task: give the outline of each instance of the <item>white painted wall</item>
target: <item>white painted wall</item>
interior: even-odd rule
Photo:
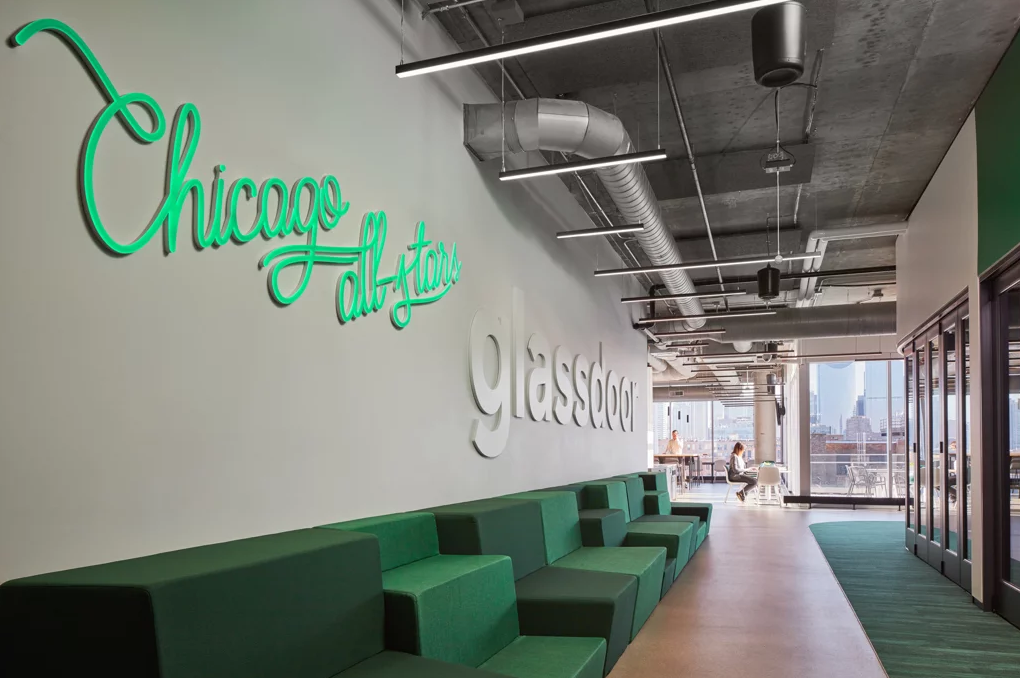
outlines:
[[[897,333],[901,340],[912,335],[924,322],[965,291],[970,308],[971,450],[971,488],[973,541],[972,548],[972,594],[979,602],[984,598],[985,584],[982,580],[982,554],[985,518],[982,509],[982,463],[983,453],[982,430],[981,340],[978,314],[980,303],[980,281],[977,274],[978,220],[978,186],[975,114],[971,113],[909,219],[908,232],[897,241]]]
[[[909,218],[907,233],[899,237],[897,243],[897,333],[900,338],[908,336],[926,320],[958,295],[966,291],[976,277],[978,232],[977,159],[975,118],[972,112]]]
[[[273,246],[263,240],[197,252],[183,233],[177,253],[164,257],[156,243],[128,257],[112,258],[95,245],[83,221],[75,188],[78,149],[104,102],[68,49],[50,35],[39,35],[20,48],[0,48],[0,217],[0,552],[0,579],[375,514],[399,511],[637,470],[647,463],[645,338],[632,330],[621,282],[592,279],[595,263],[615,264],[605,243],[560,243],[551,236],[557,230],[592,226],[558,178],[526,185],[500,185],[494,165],[480,166],[462,146],[462,103],[493,100],[471,70],[400,81],[392,71],[400,56],[399,2],[376,0],[237,0],[211,3],[200,0],[8,0],[0,5],[0,28],[7,36],[31,20],[51,16],[71,24],[89,42],[119,90],[150,92],[170,116],[182,102],[195,102],[202,115],[202,135],[192,174],[208,184],[214,164],[226,163],[228,176],[296,178],[337,174],[352,211],[322,243],[355,244],[363,211],[386,209],[391,231],[382,266],[392,267],[421,218],[431,238],[457,243],[463,269],[460,281],[440,303],[416,308],[409,327],[396,332],[384,311],[342,327],[333,310],[338,269],[318,268],[302,299],[285,309],[271,304],[258,260]],[[468,441],[476,411],[467,376],[471,317],[480,307],[509,319],[513,286],[526,295],[526,332],[541,331],[553,344],[595,357],[601,341],[608,366],[638,382],[633,434],[514,418],[506,451],[496,459],[481,458]],[[100,207],[122,237],[141,230],[162,195],[166,142],[141,147],[116,128],[105,135],[96,169]],[[432,22],[422,25],[408,2],[406,58],[440,55],[456,50]]]

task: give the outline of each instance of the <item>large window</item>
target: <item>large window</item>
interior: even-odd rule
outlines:
[[[745,457],[749,462],[755,460],[754,407],[727,407],[724,403],[716,401],[685,401],[672,403],[660,402],[654,403],[652,439],[655,453],[663,453],[673,430],[677,430],[682,442],[684,453],[699,453],[703,475],[710,478],[717,471],[716,477],[722,478],[722,463],[728,460],[736,441],[742,441],[747,449]],[[782,462],[782,429],[774,422],[769,423],[776,426],[777,462]]]
[[[906,416],[903,361],[852,361],[837,363],[815,363],[810,366],[810,456],[812,494],[856,494],[876,496],[904,496],[906,489]]]

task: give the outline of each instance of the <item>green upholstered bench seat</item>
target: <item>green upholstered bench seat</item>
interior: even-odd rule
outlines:
[[[500,678],[504,675],[484,670],[425,658],[398,652],[385,651],[339,674],[334,678]]]
[[[607,645],[603,638],[522,636],[481,665],[480,669],[518,678],[602,678]]]
[[[665,549],[660,547],[594,547],[583,547],[554,562],[552,566],[566,568],[630,574],[637,577],[638,585],[634,616],[631,632],[632,640],[640,629],[651,614],[660,598],[666,555]]]
[[[579,512],[579,516],[582,541],[583,546],[622,546],[627,532],[627,523],[624,512],[618,509],[586,509]]]
[[[666,558],[672,560],[674,568],[670,573],[674,580],[691,557],[691,545],[694,541],[696,533],[693,524],[686,522],[674,522],[672,516],[647,516],[643,518],[664,518],[670,521],[648,521],[640,519],[627,525],[628,531],[625,542],[625,546],[641,546],[666,547]]]
[[[517,604],[521,633],[525,635],[552,636],[600,637],[607,641],[604,672],[608,674],[626,648],[631,635],[638,585],[637,577],[620,573],[550,567],[545,567],[516,582]]]
[[[700,548],[708,534],[708,527],[707,523],[701,523],[699,526],[697,536],[697,547]]]
[[[435,516],[440,552],[445,554],[478,555],[506,555],[512,559],[514,578],[519,579],[545,566],[545,545],[541,527],[540,507],[536,502],[523,499],[495,498],[440,507],[427,510]]]
[[[634,521],[627,526],[629,531],[634,527],[643,524],[653,523],[678,525],[676,534],[683,534],[685,528],[681,525],[690,525],[692,529],[689,541],[689,550],[687,556],[679,567],[680,570],[694,555],[697,549],[697,538],[701,523],[699,518],[694,516],[652,515],[646,515]]]
[[[11,581],[0,587],[0,675],[13,678],[24,676],[101,676],[108,678],[316,678],[335,675],[383,651],[383,596],[377,541],[371,535],[307,529],[194,548]]]
[[[665,597],[666,594],[675,581],[676,577],[674,573],[677,569],[676,564],[676,558],[666,558],[660,596],[660,600]]]
[[[383,586],[386,596],[386,648],[449,662],[477,666],[514,640],[519,632],[511,562],[507,556],[480,556],[440,555],[403,566],[383,573]]]

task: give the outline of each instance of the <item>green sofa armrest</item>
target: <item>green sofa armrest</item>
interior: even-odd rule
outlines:
[[[590,547],[617,547],[622,545],[627,533],[627,524],[626,517],[623,511],[619,509],[587,509],[579,512],[580,526],[583,546]]]
[[[709,531],[710,531],[712,512],[712,503],[683,502],[671,502],[671,513],[674,515],[682,515],[695,516],[699,517]]]

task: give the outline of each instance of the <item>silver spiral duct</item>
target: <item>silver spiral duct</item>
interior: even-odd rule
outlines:
[[[574,154],[587,159],[631,153],[636,150],[621,122],[617,117],[579,101],[539,98],[506,103],[501,112],[501,104],[465,104],[465,145],[482,159],[498,157],[502,151],[505,130],[506,152],[512,154],[531,151],[548,151]],[[597,173],[625,222],[643,224],[645,228],[634,235],[653,265],[659,266],[683,263],[678,247],[663,219],[659,205],[644,170],[639,163],[597,169]],[[659,274],[670,294],[690,294],[696,291],[690,278],[685,271],[666,271]],[[682,315],[700,315],[704,312],[698,299],[678,301]],[[698,328],[706,324],[703,319],[685,321],[690,328]]]

